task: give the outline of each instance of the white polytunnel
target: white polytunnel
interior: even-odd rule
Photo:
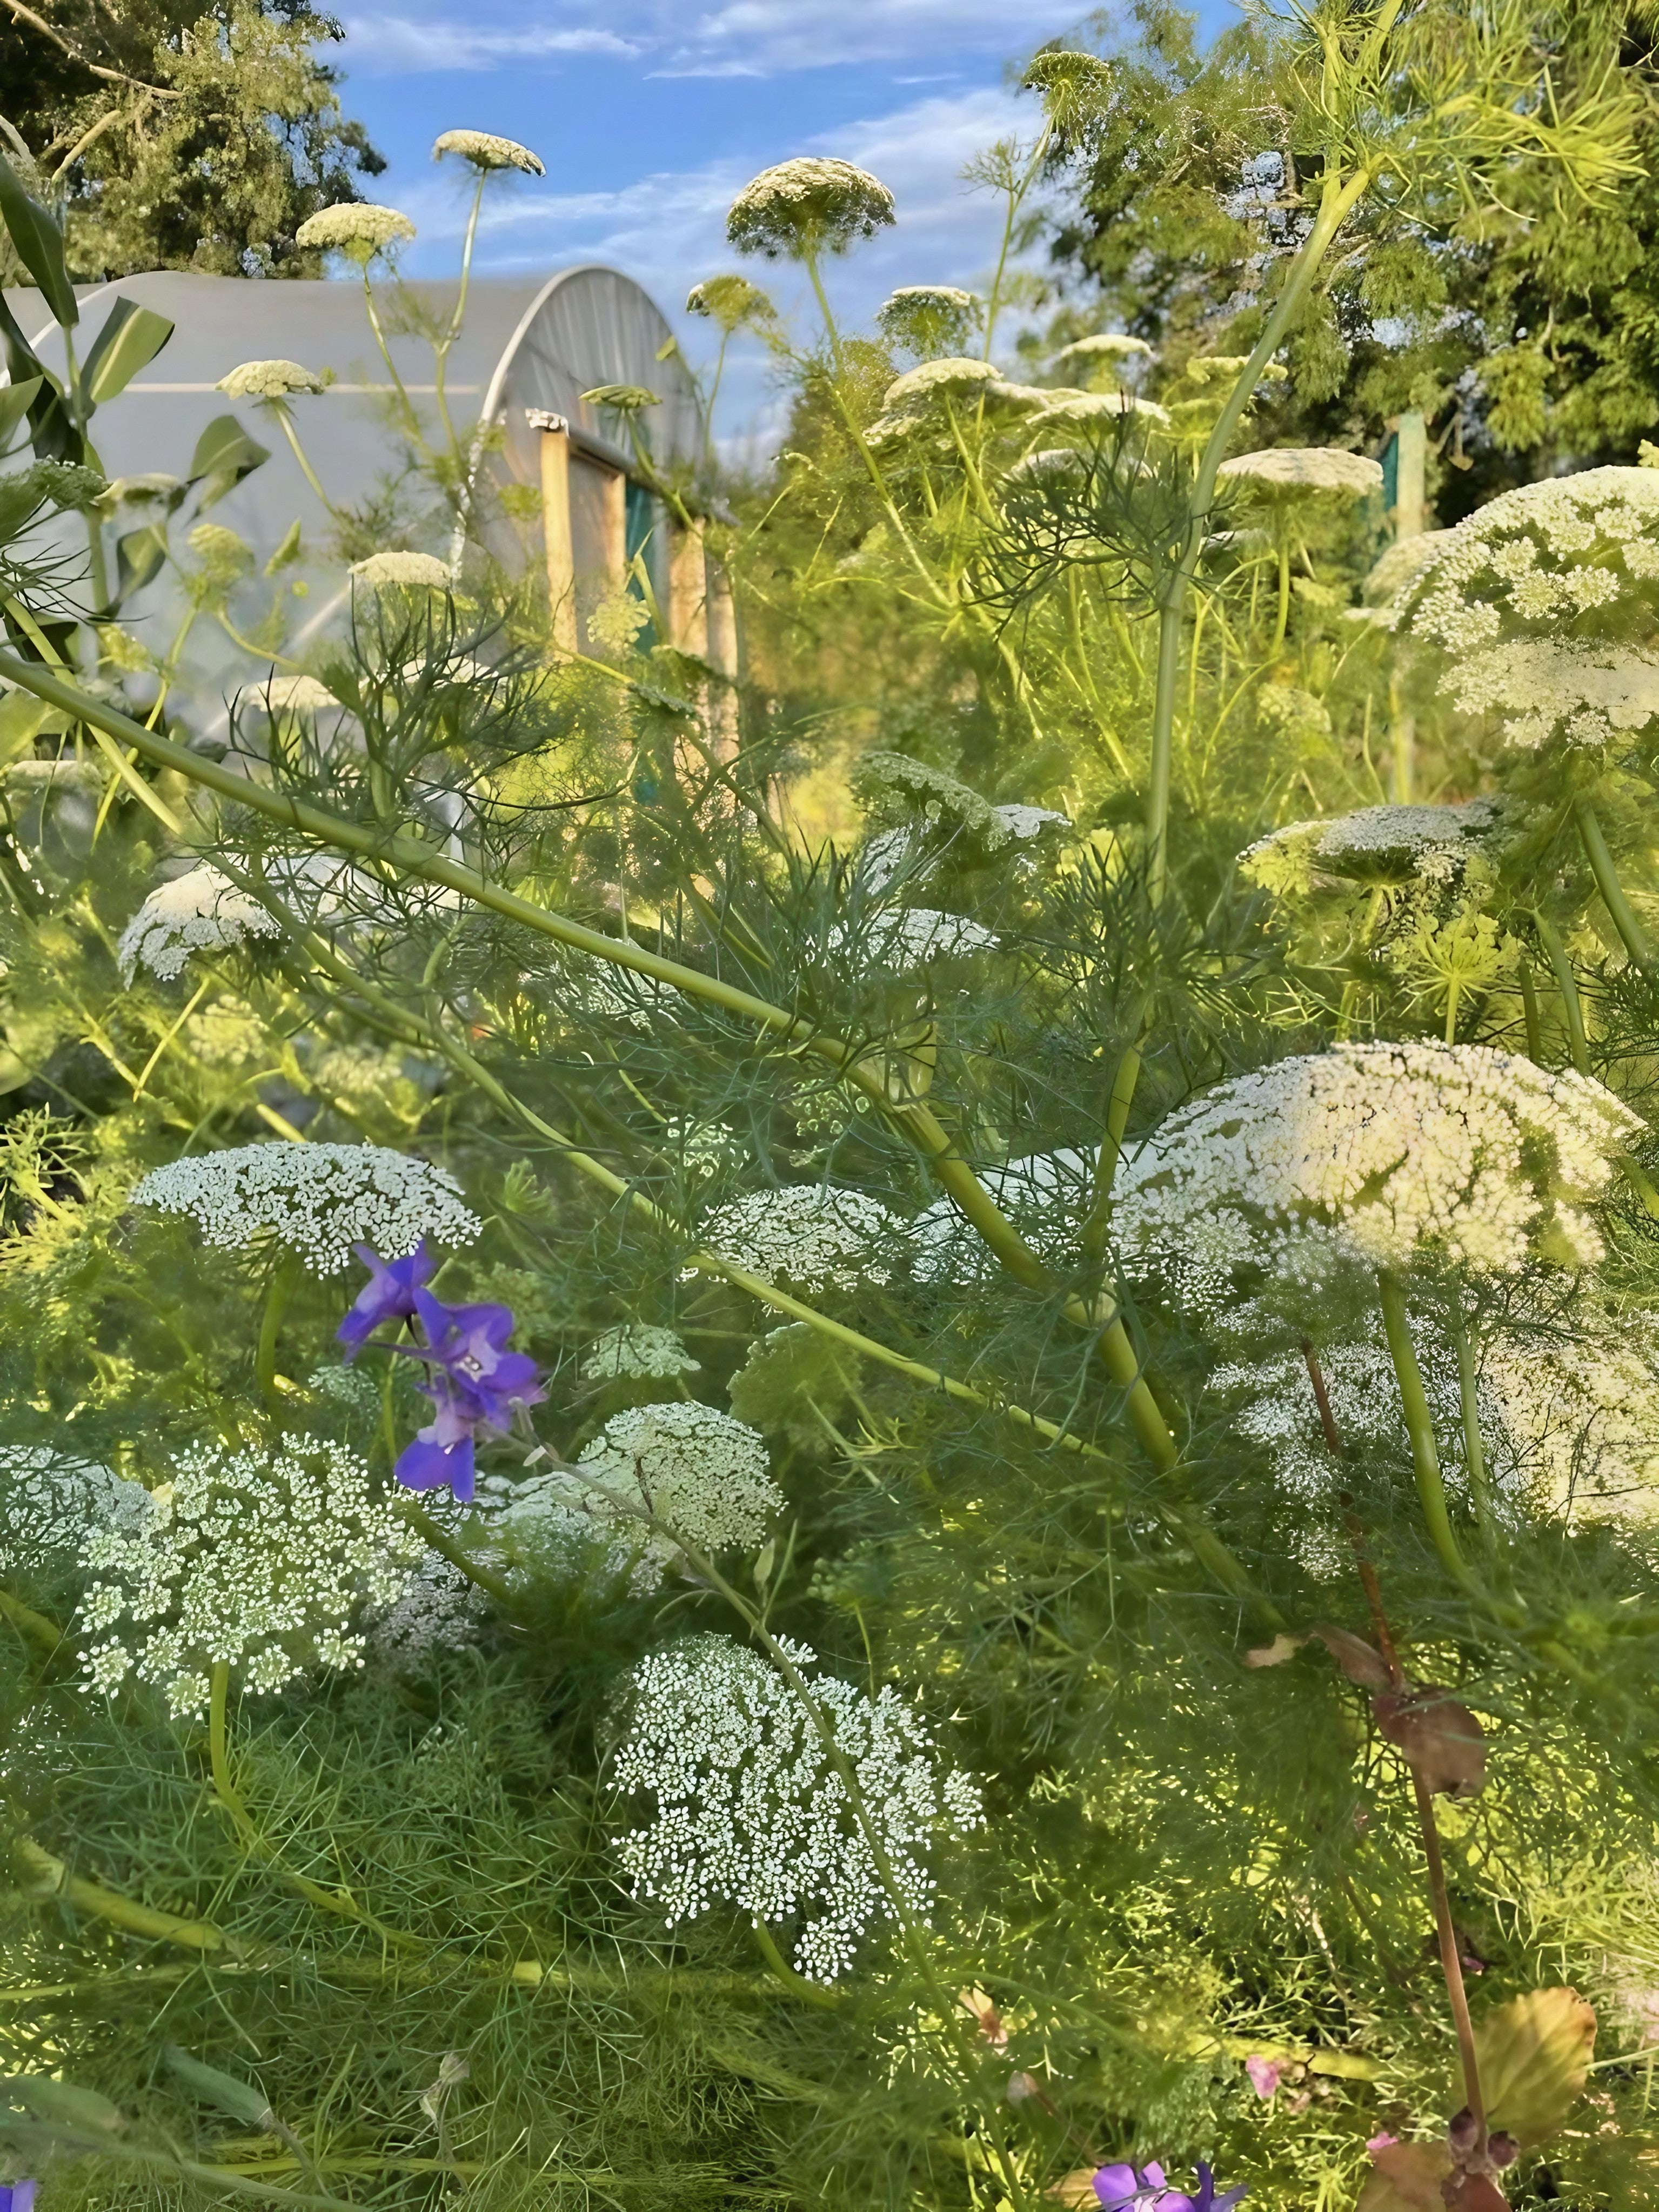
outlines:
[[[703,457],[707,426],[696,388],[661,310],[632,279],[609,267],[581,264],[534,281],[473,279],[445,374],[445,396],[463,466],[482,466],[535,494],[489,532],[491,550],[510,563],[545,568],[556,645],[586,648],[586,617],[599,599],[622,588],[638,556],[673,642],[732,671],[736,655],[729,593],[706,555],[695,495],[669,507],[651,480],[686,483]],[[253,574],[236,601],[241,637],[302,662],[346,617],[350,594],[340,532],[269,410],[216,388],[230,370],[248,361],[285,360],[331,379],[325,391],[293,398],[291,419],[308,462],[333,507],[374,517],[376,547],[453,554],[453,531],[432,485],[408,465],[397,391],[355,280],[259,281],[164,270],[77,289],[82,356],[118,295],[169,319],[175,330],[160,355],[92,419],[90,438],[108,477],[187,477],[204,432],[228,415],[269,456],[213,505],[204,519],[234,531],[253,554]],[[453,280],[376,286],[375,299],[392,363],[430,446],[446,447],[431,338],[447,325],[457,298]],[[214,621],[198,617],[172,696],[205,729],[223,722],[226,690],[251,682],[249,653]],[[170,566],[123,603],[120,623],[160,659],[189,611],[182,580]],[[40,358],[61,368],[64,342],[36,293],[4,295]],[[644,387],[659,403],[629,417],[580,396],[602,386]],[[142,507],[124,509],[105,527],[112,571],[117,539],[147,520]],[[173,534],[185,537],[194,517],[186,503]],[[479,460],[479,432],[499,429]]]

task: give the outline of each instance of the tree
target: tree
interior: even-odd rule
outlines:
[[[343,118],[335,88],[338,72],[316,59],[314,44],[342,38],[340,25],[301,0],[124,0],[114,9],[64,0],[49,18],[20,0],[5,0],[12,21],[0,31],[0,84],[6,88],[1,126],[11,153],[29,157],[38,182],[64,209],[72,273],[82,281],[160,268],[188,268],[215,274],[315,276],[319,258],[295,246],[297,228],[317,207],[360,197],[357,179],[385,167],[362,125]],[[0,263],[5,282],[20,282],[18,270]]]
[[[1659,137],[1651,0],[1576,0],[1536,9],[1531,33],[1564,107],[1613,88],[1637,95],[1636,163],[1616,194],[1586,200],[1547,168],[1518,165],[1500,199],[1473,209],[1454,194],[1405,213],[1382,191],[1362,210],[1311,299],[1286,357],[1293,374],[1266,415],[1261,441],[1374,443],[1390,416],[1414,406],[1429,416],[1441,521],[1451,521],[1499,489],[1563,468],[1627,460],[1659,424],[1659,208],[1652,173]],[[1165,0],[1135,0],[1127,36],[1095,23],[1116,72],[1114,94],[1095,131],[1081,186],[1057,214],[1051,246],[1072,319],[1117,324],[1160,348],[1160,380],[1171,383],[1192,353],[1243,353],[1260,327],[1273,272],[1305,229],[1312,174],[1290,123],[1297,108],[1287,46],[1258,22],[1230,31],[1201,52],[1191,16]]]

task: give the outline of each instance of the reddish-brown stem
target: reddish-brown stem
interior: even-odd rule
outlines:
[[[1486,2112],[1456,1931],[1451,1913],[1432,1796],[1418,1768],[1407,1759],[1435,1917],[1441,1963],[1461,2055],[1467,2104],[1475,2125],[1474,2148],[1465,2166],[1479,2171],[1485,2166],[1487,2148]],[[1404,1688],[1406,1680],[1383,1606],[1376,1572],[1367,1553],[1364,1531],[1350,1492],[1340,1494],[1345,1522],[1377,1644],[1395,1692]],[[1334,1419],[1321,1365],[1311,1341],[1304,1340],[1302,1347],[1327,1446],[1340,1462],[1346,1460],[1343,1441]]]

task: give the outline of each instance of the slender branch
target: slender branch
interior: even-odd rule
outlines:
[[[1410,1334],[1403,1285],[1392,1270],[1382,1269],[1378,1278],[1385,1333],[1400,1390],[1402,1410],[1410,1442],[1419,1499],[1431,1538],[1449,1576],[1468,1595],[1483,1597],[1480,1585],[1464,1561],[1450,1523],[1430,1409]]]
[[[1659,963],[1644,931],[1629,903],[1593,803],[1586,795],[1575,801],[1575,813],[1586,855],[1604,905],[1632,961],[1650,981],[1659,977]]]

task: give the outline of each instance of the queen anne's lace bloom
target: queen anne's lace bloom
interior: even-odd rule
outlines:
[[[1360,498],[1382,489],[1383,478],[1380,464],[1370,458],[1336,448],[1272,448],[1237,457],[1223,463],[1218,471],[1220,477],[1246,482],[1276,492],[1316,491]]]
[[[273,938],[281,934],[279,922],[259,902],[234,885],[221,871],[204,863],[150,891],[118,941],[118,964],[129,984],[140,963],[162,980],[170,981],[179,975],[191,951],[229,949],[250,936]]]
[[[702,1225],[702,1240],[723,1258],[767,1280],[782,1278],[812,1291],[831,1285],[851,1291],[863,1279],[882,1284],[890,1279],[892,1261],[908,1239],[908,1223],[877,1200],[856,1191],[811,1184],[750,1192],[714,1209]]]
[[[1468,653],[1447,669],[1439,688],[1462,712],[1501,711],[1503,736],[1510,745],[1533,750],[1559,734],[1572,746],[1605,747],[1623,735],[1644,728],[1659,714],[1659,654],[1637,647],[1570,640],[1516,639]]]
[[[1604,467],[1525,485],[1500,495],[1442,537],[1431,562],[1401,593],[1390,617],[1398,629],[1439,645],[1457,659],[1508,635],[1554,639],[1565,620],[1626,600],[1659,578],[1659,473],[1638,468]]]
[[[1270,890],[1306,890],[1315,872],[1364,879],[1395,878],[1423,871],[1429,856],[1462,857],[1478,848],[1498,817],[1498,807],[1491,799],[1477,799],[1443,805],[1390,805],[1363,809],[1345,816],[1289,824],[1250,845],[1238,858],[1242,871]]]
[[[974,388],[997,380],[1000,374],[990,362],[977,357],[948,356],[924,362],[899,376],[889,386],[884,397],[884,409],[900,411],[939,394],[958,392],[971,393]]]
[[[368,1652],[371,1659],[397,1671],[412,1670],[444,1654],[476,1644],[489,1614],[484,1594],[443,1555],[426,1552],[401,1595],[389,1606],[370,1612],[366,1620]]]
[[[653,1561],[655,1576],[673,1562],[680,1549],[677,1538],[704,1553],[751,1547],[761,1541],[769,1519],[786,1502],[771,1477],[766,1443],[757,1430],[697,1400],[631,1407],[612,1417],[585,1451],[576,1472],[556,1469],[537,1479],[545,1500],[586,1518],[589,1530],[602,1529],[622,1546]],[[618,1498],[643,1507],[665,1525],[665,1530],[653,1530],[582,1480],[585,1474]]]
[[[655,1796],[655,1818],[617,1838],[618,1855],[638,1896],[659,1901],[672,1928],[724,1900],[754,1919],[774,1924],[800,1917],[793,1954],[801,1973],[826,1984],[848,1970],[863,1933],[880,1920],[929,1916],[935,1886],[922,1854],[941,1832],[963,1834],[983,1823],[978,1789],[959,1771],[945,1771],[928,1729],[889,1685],[873,1699],[840,1679],[817,1672],[815,1655],[804,1645],[786,1645],[848,1766],[894,1875],[897,1900],[889,1893],[818,1726],[786,1680],[760,1656],[713,1634],[695,1638],[642,1661],[629,1680],[629,1727],[613,1769],[619,1789]]]
[[[415,551],[388,550],[371,555],[352,564],[348,573],[377,590],[388,586],[447,592],[453,588],[453,580],[447,566],[435,556]]]
[[[1053,357],[1055,363],[1102,360],[1113,361],[1138,356],[1151,357],[1154,349],[1146,341],[1121,332],[1101,332],[1078,338],[1060,349]]]
[[[192,1216],[206,1243],[223,1249],[242,1248],[269,1238],[301,1255],[319,1276],[340,1273],[350,1263],[355,1243],[368,1244],[385,1260],[407,1257],[425,1237],[459,1245],[479,1236],[483,1224],[464,1203],[459,1185],[447,1171],[425,1160],[379,1146],[274,1141],[179,1158],[147,1174],[132,1194],[131,1202]]]
[[[876,965],[904,973],[939,957],[957,957],[997,946],[996,934],[964,916],[927,908],[907,908],[876,914],[866,931],[868,949]],[[840,924],[830,933],[830,950],[839,952],[848,945],[848,932]]]
[[[327,388],[325,378],[287,359],[273,359],[240,363],[219,380],[216,388],[233,398],[250,398],[258,400],[279,400],[300,394],[317,394]]]
[[[871,749],[854,763],[850,779],[855,796],[875,813],[886,818],[898,813],[918,814],[931,823],[949,817],[994,843],[1004,842],[994,811],[983,796],[948,773],[915,758],[881,749]]]
[[[362,1665],[364,1644],[355,1626],[363,1606],[389,1607],[405,1592],[425,1547],[375,1494],[364,1465],[338,1444],[289,1435],[269,1458],[199,1448],[179,1459],[171,1482],[150,1494],[152,1510],[132,1527],[106,1527],[86,1540],[82,1560],[93,1577],[81,1609],[85,1679],[91,1690],[108,1692],[135,1670],[139,1680],[162,1688],[173,1715],[198,1714],[206,1705],[211,1667],[228,1662],[252,1692],[273,1692],[314,1666],[337,1668]]]
[[[91,1531],[105,1527],[131,1528],[150,1511],[149,1496],[141,1485],[125,1479],[97,1462],[40,1444],[0,1444],[0,1570],[33,1563],[52,1552],[78,1552]]]
[[[478,170],[489,172],[510,167],[538,177],[545,174],[544,162],[530,149],[520,143],[492,133],[457,128],[441,134],[432,149],[434,161],[452,153]]]
[[[273,677],[267,681],[246,687],[238,696],[275,713],[289,712],[307,714],[331,711],[343,714],[347,710],[324,683],[311,675],[301,673],[283,677]]]
[[[662,1326],[629,1322],[605,1330],[595,1341],[580,1370],[580,1379],[587,1382],[620,1378],[672,1377],[700,1371],[700,1364],[693,1359],[674,1330]]]
[[[891,343],[921,355],[951,352],[958,355],[972,332],[983,326],[983,304],[975,294],[954,286],[917,285],[897,288],[876,312],[877,325]]]
[[[1170,419],[1168,410],[1159,404],[1123,390],[1103,392],[1059,392],[1051,396],[1043,411],[1047,418],[1062,421],[1086,422],[1103,417],[1139,416],[1161,427],[1167,426]]]
[[[727,241],[740,252],[795,257],[842,252],[858,237],[868,238],[895,220],[893,196],[875,177],[849,163],[836,158],[798,157],[767,169],[742,190],[730,207],[726,225]]]
[[[371,203],[346,203],[324,209],[306,218],[295,234],[296,243],[304,250],[337,250],[366,260],[394,243],[414,239],[416,234],[413,222],[396,210]]]
[[[1219,1086],[1170,1117],[1115,1176],[1114,1231],[1125,1255],[1143,1261],[1158,1255],[1190,1281],[1224,1282],[1229,1268],[1247,1262],[1312,1283],[1334,1265],[1397,1267],[1427,1260],[1485,1275],[1517,1273],[1536,1257],[1580,1267],[1596,1264],[1603,1242],[1588,1207],[1607,1188],[1616,1158],[1643,1124],[1603,1085],[1571,1070],[1552,1073],[1490,1047],[1415,1042],[1341,1043],[1324,1054],[1293,1057]]]

